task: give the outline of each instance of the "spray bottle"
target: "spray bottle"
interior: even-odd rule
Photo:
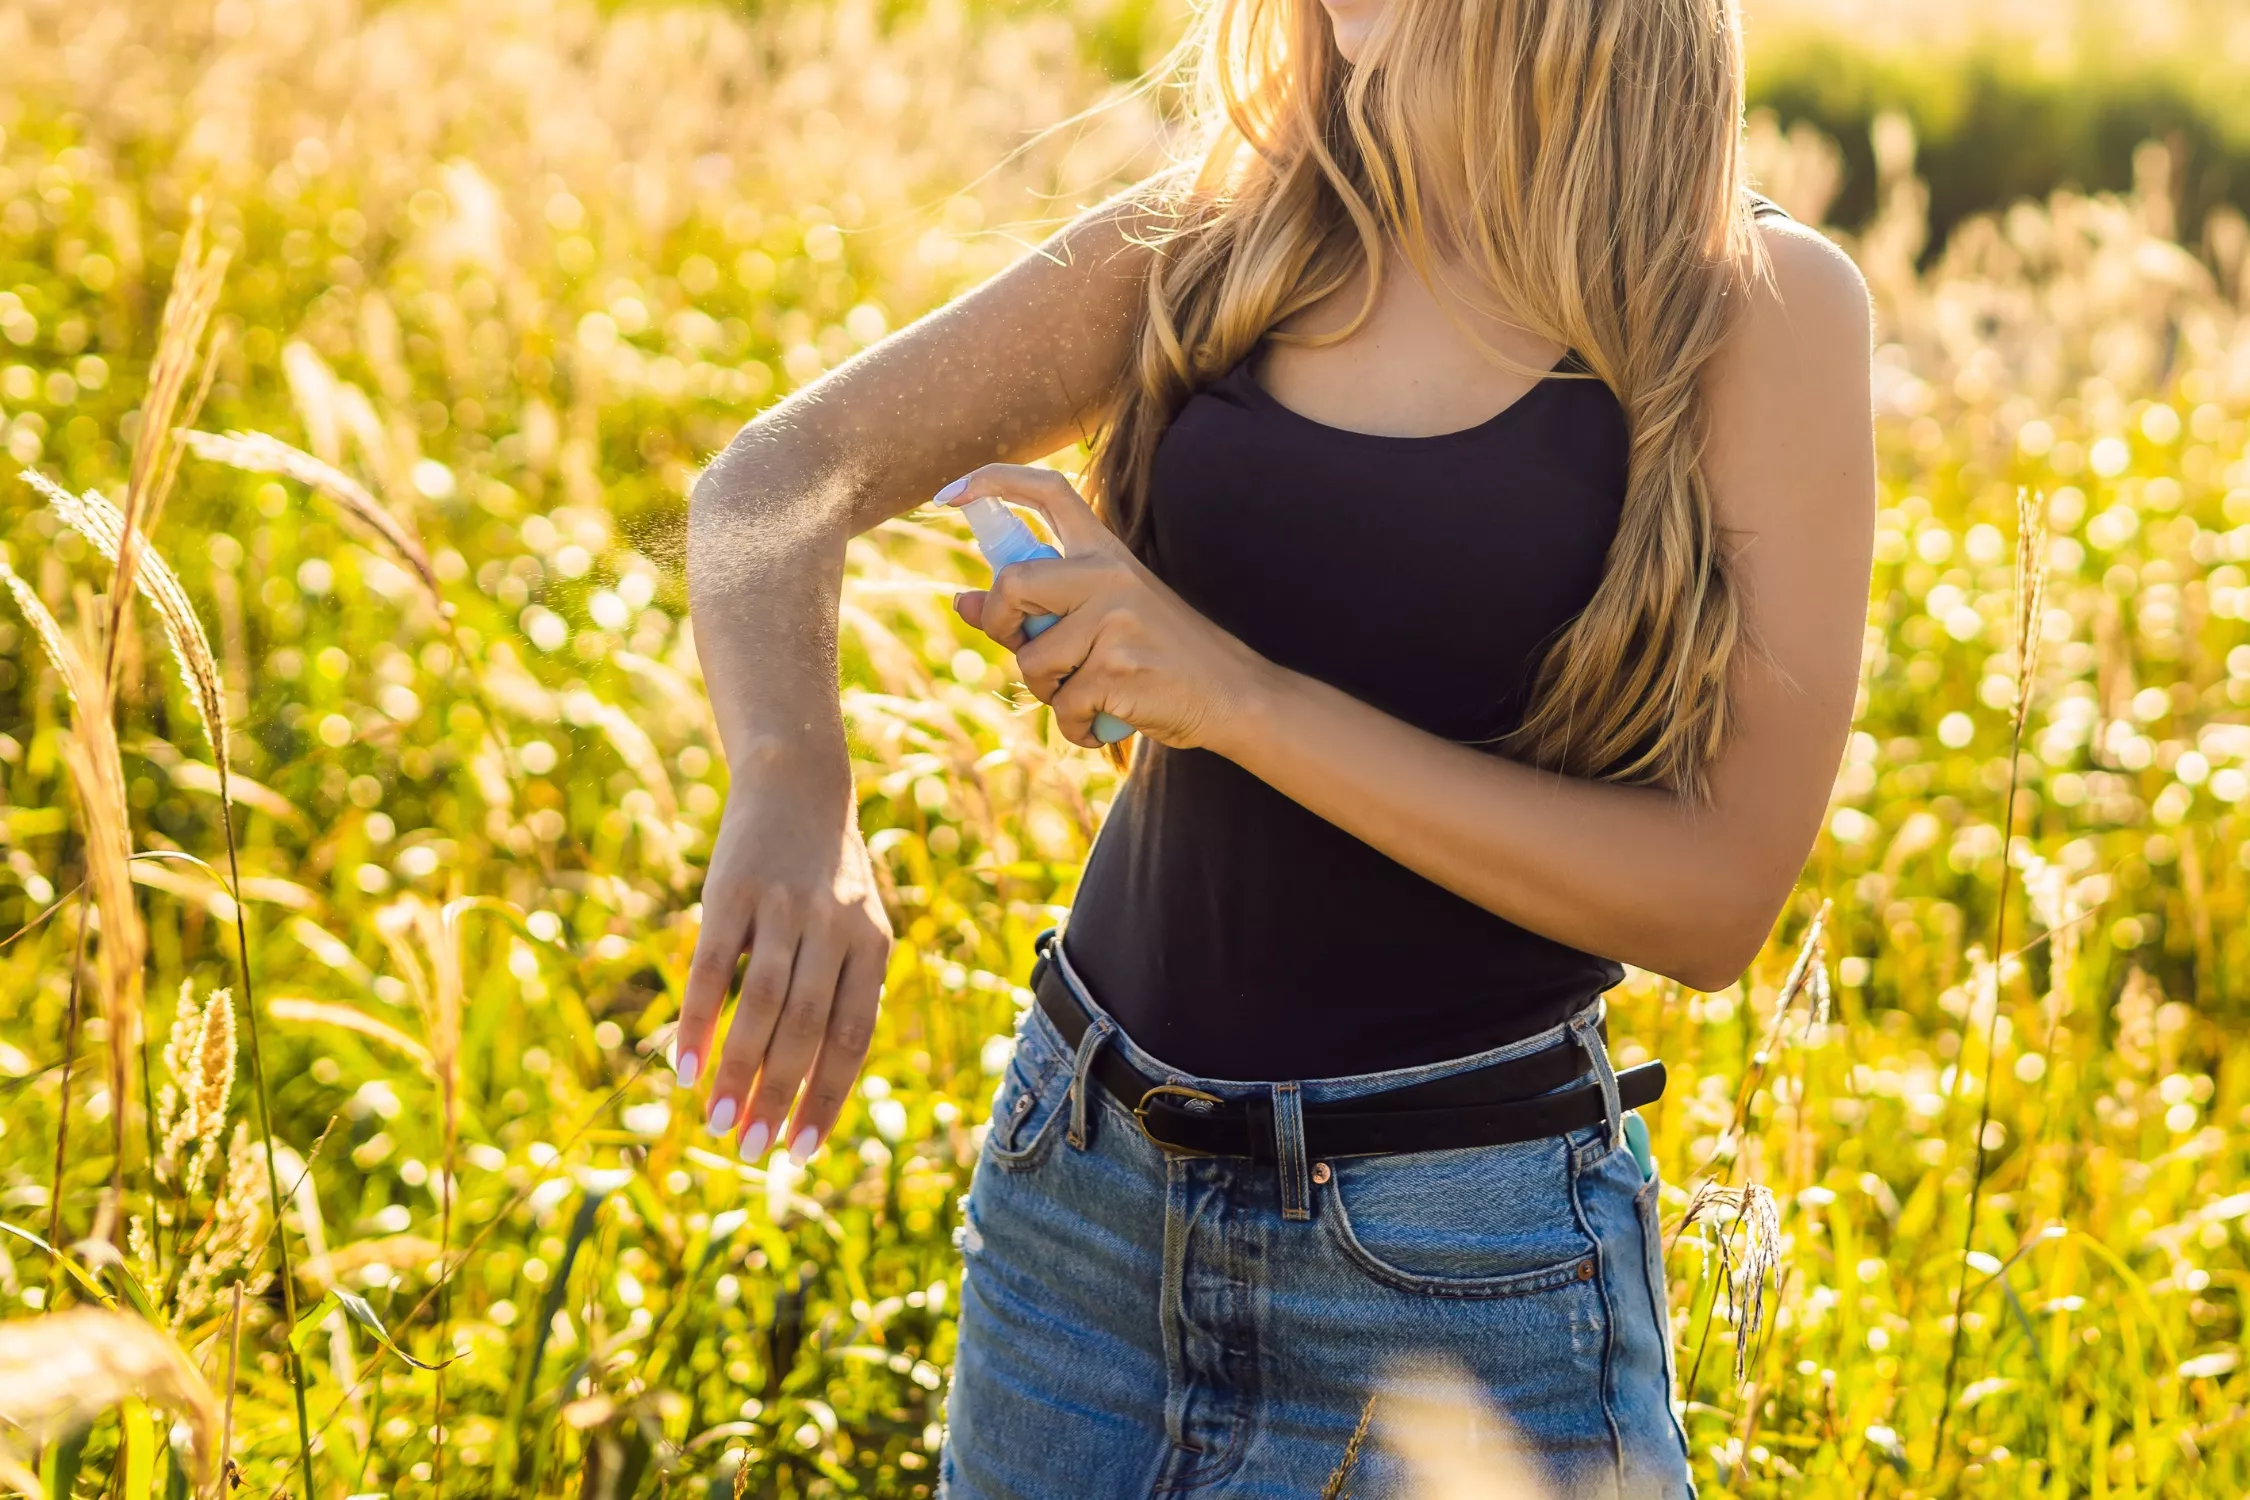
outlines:
[[[1014,563],[1061,556],[1055,548],[1039,541],[1031,529],[1000,500],[986,496],[961,505],[981,552],[996,573]],[[1112,744],[1128,739],[1135,729],[1108,712],[1099,711],[1092,722],[1095,736],[1101,743]],[[1022,625],[1027,637],[1037,637],[1060,618],[1051,614],[1026,617]]]

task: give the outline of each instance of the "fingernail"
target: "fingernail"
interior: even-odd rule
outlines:
[[[938,491],[933,498],[935,504],[952,504],[961,494],[968,484],[968,476],[963,476],[951,482]]]
[[[692,1087],[699,1075],[699,1060],[696,1054],[691,1050],[679,1054],[676,1061],[676,1082],[679,1087],[685,1088]]]
[[[707,1118],[707,1131],[714,1136],[724,1135],[731,1128],[737,1113],[736,1102],[730,1097],[721,1097],[714,1101]]]
[[[807,1162],[817,1146],[817,1133],[813,1127],[807,1126],[799,1132],[789,1150],[790,1159],[798,1166],[802,1166]]]
[[[762,1159],[771,1134],[770,1128],[765,1121],[755,1121],[747,1128],[741,1141],[739,1153],[742,1160],[754,1164]]]

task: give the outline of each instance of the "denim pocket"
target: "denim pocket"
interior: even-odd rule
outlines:
[[[1573,1198],[1573,1137],[1556,1137],[1498,1146],[1332,1160],[1322,1216],[1342,1253],[1372,1279],[1396,1289],[1436,1296],[1505,1297],[1550,1290],[1592,1279],[1596,1268],[1595,1245],[1581,1223]]]
[[[1012,1171],[1028,1170],[1044,1158],[1059,1130],[1057,1122],[1066,1112],[1074,1057],[1044,1014],[1034,1005],[1019,1025],[1015,1052],[995,1097],[985,1151],[998,1167]]]

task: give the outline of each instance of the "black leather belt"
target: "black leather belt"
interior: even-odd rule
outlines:
[[[1566,1042],[1524,1057],[1348,1100],[1307,1103],[1302,1110],[1306,1160],[1509,1144],[1565,1134],[1604,1121],[1604,1100],[1576,1045]],[[1227,1099],[1143,1073],[1106,1044],[1094,1057],[1091,1076],[1134,1114],[1147,1137],[1167,1154],[1277,1160],[1274,1110],[1270,1093]],[[1052,958],[1043,951],[1031,977],[1038,1004],[1074,1052],[1091,1020]],[[1661,1097],[1667,1077],[1661,1060],[1617,1073],[1621,1109],[1638,1108]]]

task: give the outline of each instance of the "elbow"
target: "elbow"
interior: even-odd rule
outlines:
[[[849,466],[830,460],[801,429],[760,430],[763,419],[745,428],[694,480],[688,491],[687,568],[692,598],[702,580],[729,583],[774,563],[793,568],[809,558],[837,556],[854,529],[853,518],[864,488]]]
[[[1781,903],[1770,905],[1745,903],[1733,910],[1704,912],[1688,931],[1679,934],[1671,960],[1657,967],[1662,973],[1693,990],[1708,993],[1726,989],[1740,979],[1764,948]]]
[[[709,526],[753,506],[762,488],[755,480],[757,442],[750,427],[746,427],[707,464],[688,489],[689,527]]]
[[[1665,974],[1691,990],[1706,993],[1723,990],[1735,983],[1748,968],[1757,951],[1755,946],[1692,955],[1683,962],[1666,967]]]

